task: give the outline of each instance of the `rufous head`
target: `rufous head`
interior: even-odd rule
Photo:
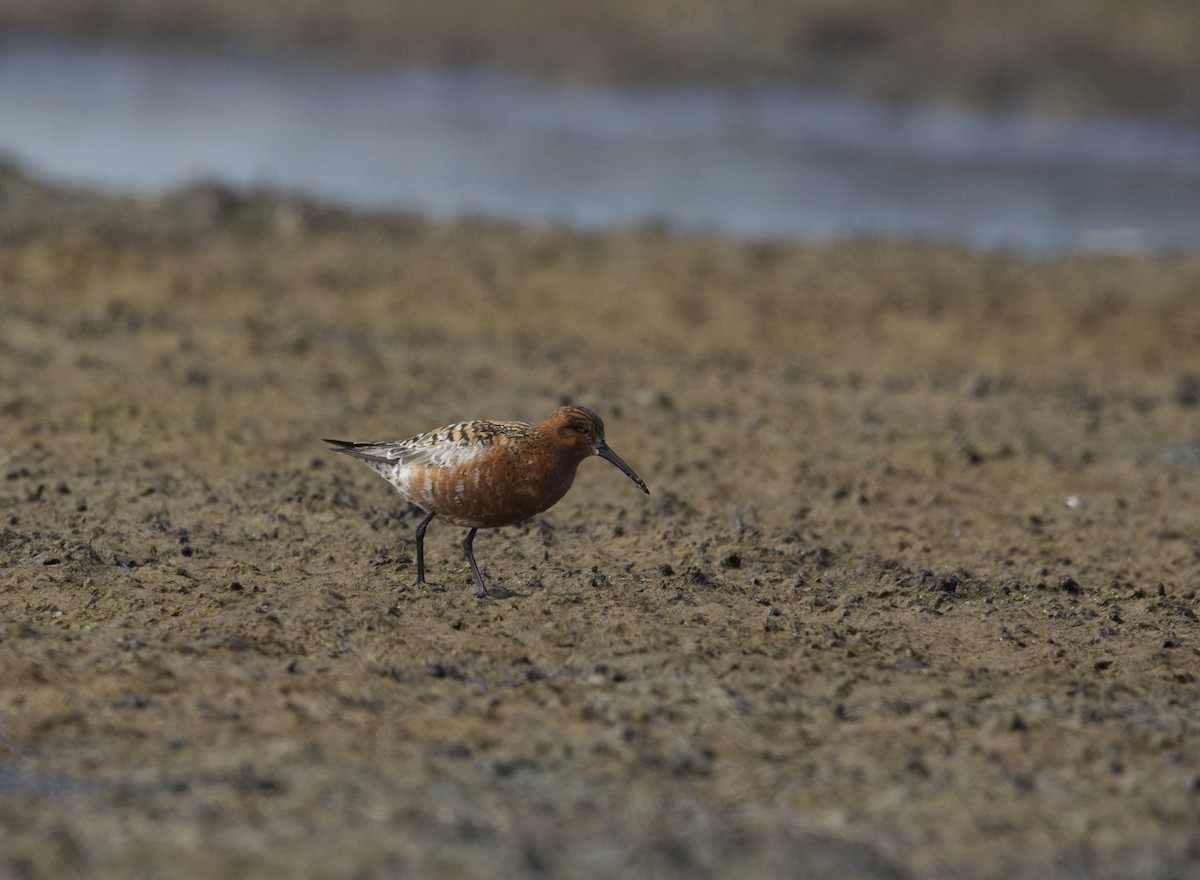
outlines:
[[[555,411],[539,425],[539,432],[559,448],[577,453],[579,461],[591,455],[597,455],[611,462],[629,476],[642,491],[649,495],[649,489],[644,482],[605,442],[603,421],[593,410],[577,406],[565,406]]]

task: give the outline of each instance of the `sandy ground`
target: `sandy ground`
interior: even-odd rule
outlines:
[[[39,0],[7,0],[0,9],[0,40],[44,36],[141,42],[160,52],[166,47],[251,54],[296,52],[361,63],[475,66],[583,83],[652,83],[781,84],[846,92],[892,102],[951,102],[1000,110],[1054,115],[1105,112],[1174,118],[1200,124],[1200,10],[1192,0],[1015,0],[854,0],[558,0],[551,4],[517,0],[343,0]]]
[[[1179,878],[1200,872],[1200,256],[1077,256],[1043,263],[943,247],[871,242],[802,246],[673,237],[651,227],[587,238],[551,229],[350,215],[287,199],[199,187],[155,201],[109,200],[46,189],[5,168],[0,192],[0,875],[16,877],[552,877]],[[607,462],[587,461],[565,501],[529,524],[480,534],[474,548],[489,579],[515,595],[476,601],[459,547],[463,530],[434,522],[426,542],[432,588],[413,588],[413,512],[368,469],[327,452],[318,437],[397,438],[465,417],[538,418],[569,399],[604,415],[610,443],[651,485],[648,498]]]

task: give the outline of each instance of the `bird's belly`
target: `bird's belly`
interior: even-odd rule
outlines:
[[[553,475],[549,477],[502,467],[490,467],[486,460],[461,468],[430,468],[419,465],[400,466],[388,478],[405,499],[453,524],[475,528],[490,528],[512,524],[529,518],[549,508],[564,496],[573,481]]]

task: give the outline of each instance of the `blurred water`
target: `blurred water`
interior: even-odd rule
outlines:
[[[898,235],[1049,252],[1075,247],[1159,249],[1200,245],[1200,132],[1117,120],[1058,123],[930,109],[896,110],[848,100],[766,90],[592,90],[510,80],[482,73],[435,71],[364,72],[310,65],[195,57],[80,46],[14,43],[0,46],[0,150],[46,177],[122,190],[158,190],[203,177],[238,185],[268,184],[365,207],[412,210],[439,217],[473,214],[597,227],[651,220],[682,229],[789,238]]]

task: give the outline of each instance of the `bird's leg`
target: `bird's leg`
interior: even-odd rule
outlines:
[[[421,586],[425,584],[424,567],[423,541],[427,525],[432,521],[436,514],[431,512],[420,522],[415,531],[417,558],[417,576],[416,585]]]
[[[486,589],[479,569],[475,560],[472,547],[477,528],[471,528],[463,543],[463,546],[471,569],[478,587],[476,598],[494,598]]]

